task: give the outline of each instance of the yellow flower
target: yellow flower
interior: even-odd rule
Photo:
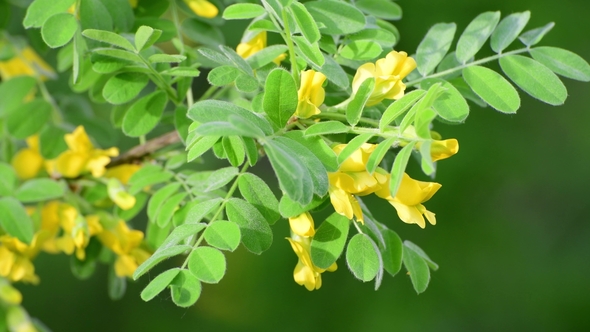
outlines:
[[[142,165],[130,164],[123,164],[108,169],[104,175],[106,179],[114,178],[118,179],[123,185],[127,185],[128,182],[132,175],[140,169]]]
[[[109,197],[113,202],[123,210],[129,210],[134,206],[136,202],[136,198],[132,195],[125,191],[125,189],[121,183],[115,178],[111,178],[108,182],[107,188]]]
[[[310,237],[314,236],[315,232],[314,225],[314,221],[312,217],[309,212],[305,212],[297,216],[289,218],[290,227],[293,233],[303,237]]]
[[[120,220],[114,229],[105,230],[98,235],[98,237],[103,244],[115,253],[118,257],[115,263],[115,272],[118,277],[131,276],[138,266],[146,260],[151,255],[147,252],[139,247],[144,236],[143,232],[136,230],[130,230],[127,225],[123,220]]]
[[[0,300],[7,304],[14,305],[19,305],[22,301],[22,294],[15,288],[4,278],[0,278]]]
[[[94,177],[101,177],[105,172],[105,167],[110,161],[110,157],[114,157],[118,155],[118,149],[114,147],[106,150],[95,149],[85,131],[83,126],[79,126],[70,134],[65,134],[65,141],[70,149],[59,155],[56,161],[56,170],[65,177],[72,178],[79,176],[83,172],[87,171],[91,172]]]
[[[50,77],[54,77],[55,73],[51,67],[41,58],[37,55],[33,49],[27,46],[18,54],[12,58],[6,61],[0,61],[0,77],[4,81],[16,76],[23,75],[32,76],[36,77],[37,76],[44,80]]]
[[[47,231],[49,235],[49,239],[43,244],[43,250],[50,253],[56,253],[63,252],[69,255],[75,253],[79,260],[85,260],[85,248],[87,247],[91,237],[101,232],[102,227],[97,216],[88,215],[85,219],[73,206],[56,201],[52,201],[45,204],[41,210],[41,229]]]
[[[15,170],[18,177],[25,180],[35,177],[39,172],[43,166],[44,161],[40,153],[39,146],[39,139],[37,135],[35,135],[27,138],[26,140],[28,147],[20,150],[13,158],[11,163]]]
[[[376,192],[376,195],[387,200],[397,211],[399,218],[403,221],[409,224],[418,224],[421,228],[425,228],[425,222],[423,214],[432,225],[436,224],[435,214],[427,210],[422,203],[428,201],[441,187],[440,183],[418,181],[413,179],[405,173],[404,174],[396,196],[392,198],[389,191],[389,179],[382,189]]]
[[[325,92],[322,86],[326,78],[325,74],[311,70],[301,71],[301,85],[298,92],[298,103],[295,115],[300,118],[307,118],[320,113],[319,106],[324,102],[325,96]]]
[[[38,253],[42,244],[48,236],[47,232],[41,231],[34,235],[31,244],[26,244],[15,238],[8,235],[4,235],[0,236],[0,276],[5,277],[11,281],[15,282],[22,281],[35,284],[39,284],[39,278],[35,273],[35,268],[31,261]]]
[[[310,250],[310,237],[301,237],[294,233],[291,238],[287,238],[299,259],[293,273],[295,282],[306,287],[306,289],[310,291],[319,289],[322,286],[321,273],[327,271],[333,272],[338,268],[335,262],[327,269],[321,269],[314,265],[311,259]]]
[[[431,156],[433,162],[451,157],[458,152],[459,148],[458,141],[455,139],[449,139],[445,140],[433,140],[431,147]]]
[[[196,15],[207,18],[215,18],[218,14],[218,9],[213,4],[208,1],[204,0],[183,0],[188,6]]]
[[[267,46],[267,35],[266,31],[262,31],[247,41],[239,43],[236,49],[236,53],[245,59],[262,50]],[[286,54],[283,53],[275,58],[273,62],[279,66],[280,62],[286,58]]]
[[[378,104],[384,99],[399,99],[404,95],[405,85],[401,80],[417,67],[414,59],[407,56],[406,52],[400,52],[392,51],[384,58],[377,60],[375,64],[371,63],[365,63],[359,67],[353,79],[352,86],[353,95],[357,92],[363,82],[367,79],[372,77],[375,78],[375,87],[373,92],[369,98],[366,105],[370,106]]]
[[[354,195],[365,196],[381,189],[386,180],[385,176],[378,172],[376,172],[372,175],[366,171],[366,165],[370,155],[376,147],[376,145],[366,143],[348,157],[340,166],[337,172],[328,173],[329,183],[330,181],[329,192],[331,202],[336,212],[350,219],[354,216],[358,222],[364,223],[362,211],[360,206]],[[341,144],[333,147],[334,151],[338,156],[347,144]]]

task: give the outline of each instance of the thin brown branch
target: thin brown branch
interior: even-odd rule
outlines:
[[[147,141],[145,144],[139,145],[134,147],[123,154],[111,160],[107,167],[111,167],[140,160],[144,157],[152,153],[169,145],[180,142],[180,138],[178,135],[177,131],[173,131],[160,136]]]

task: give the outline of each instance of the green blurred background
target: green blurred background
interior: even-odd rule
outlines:
[[[465,125],[453,126],[438,124],[435,129],[445,137],[456,137],[460,143],[460,152],[451,159],[440,162],[436,180],[444,186],[426,207],[436,213],[439,224],[422,229],[399,221],[392,207],[382,200],[368,200],[377,218],[399,233],[401,237],[417,243],[441,266],[433,275],[426,293],[416,295],[407,276],[403,272],[392,278],[386,274],[382,287],[374,292],[374,283],[360,283],[349,273],[342,258],[337,272],[323,274],[323,286],[319,291],[309,292],[293,282],[292,272],[297,260],[284,237],[289,233],[286,220],[274,225],[275,243],[261,258],[241,249],[228,255],[228,275],[217,285],[205,285],[201,297],[195,306],[188,309],[174,307],[166,292],[147,304],[138,297],[151,275],[129,284],[126,296],[116,303],[109,300],[107,293],[107,269],[103,267],[89,280],[79,281],[71,275],[67,256],[40,255],[35,264],[42,283],[38,286],[19,285],[28,311],[55,331],[305,331],[327,330],[350,331],[496,331],[501,330],[590,331],[590,177],[590,133],[590,85],[564,79],[570,95],[565,105],[557,108],[537,102],[521,92],[522,106],[517,115],[505,115],[471,105],[472,112]],[[457,22],[459,32],[480,12],[500,9],[503,15],[531,9],[532,16],[527,29],[554,21],[557,25],[540,44],[566,48],[590,60],[590,3],[586,0],[505,0],[493,1],[455,0],[450,1],[408,0],[398,2],[404,8],[404,19],[396,24],[403,38],[397,48],[412,53],[430,26],[438,22]],[[263,163],[254,171],[262,175],[269,173],[268,164]],[[412,174],[418,176],[419,170],[414,166]]]

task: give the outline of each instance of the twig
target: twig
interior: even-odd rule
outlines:
[[[141,145],[136,146],[123,154],[111,160],[107,167],[112,167],[123,164],[138,160],[147,155],[167,146],[181,141],[178,135],[177,131],[173,131],[150,140]]]

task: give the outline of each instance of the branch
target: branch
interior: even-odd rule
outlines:
[[[107,166],[108,168],[142,159],[143,157],[169,145],[180,142],[180,138],[178,135],[177,131],[172,131],[148,141],[144,144],[136,146],[129,150],[123,154],[111,160],[111,161]]]

